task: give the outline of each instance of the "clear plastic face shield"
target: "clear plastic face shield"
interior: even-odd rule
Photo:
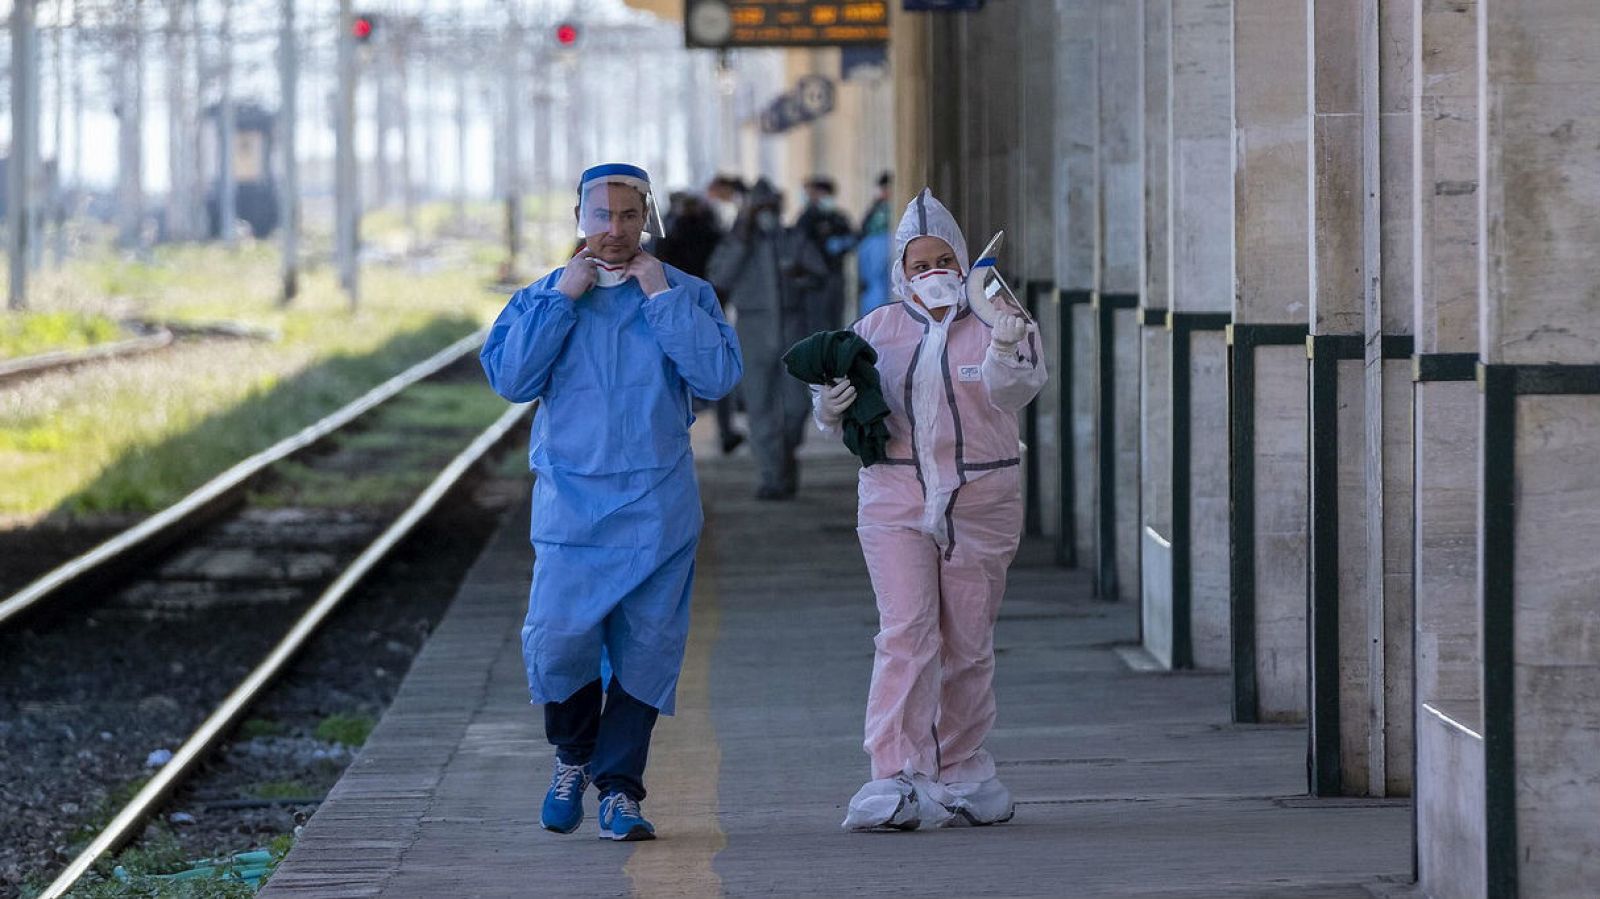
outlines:
[[[999,272],[996,266],[997,257],[1005,233],[1001,231],[996,233],[975,262],[966,282],[967,301],[974,313],[985,323],[993,327],[1001,315],[1019,316],[1024,322],[1032,323],[1031,317]]]
[[[601,286],[610,286],[629,260],[640,251],[641,241],[665,236],[659,209],[644,170],[633,166],[614,164],[594,167],[586,171],[580,183],[577,216],[577,236],[585,241],[592,254]]]

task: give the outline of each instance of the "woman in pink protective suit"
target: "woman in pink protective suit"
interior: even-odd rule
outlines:
[[[970,262],[964,237],[948,210],[925,189],[909,204],[894,236],[890,303],[869,313],[851,327],[874,348],[884,396],[890,409],[888,459],[859,472],[858,532],[881,616],[865,722],[865,750],[871,758],[872,778],[852,799],[844,826],[851,830],[927,828],[949,823],[990,824],[1010,820],[1014,805],[984,744],[995,720],[993,632],[1008,573],[1023,527],[1018,412],[1037,395],[1047,377],[1036,327],[1019,317],[999,315],[991,328],[968,308],[964,283]],[[822,430],[833,432],[856,396],[848,379],[815,389],[814,414]]]

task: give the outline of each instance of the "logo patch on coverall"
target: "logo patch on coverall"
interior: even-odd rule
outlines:
[[[961,365],[958,370],[958,376],[960,381],[965,382],[976,382],[981,380],[981,366],[977,365]]]

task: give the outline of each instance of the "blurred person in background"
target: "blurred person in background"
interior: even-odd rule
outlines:
[[[764,177],[751,188],[736,223],[712,255],[707,272],[713,284],[728,291],[746,364],[743,391],[749,422],[749,435],[758,466],[757,499],[782,500],[793,498],[798,488],[797,449],[803,438],[810,402],[807,386],[787,375],[780,357],[789,347],[812,331],[816,318],[810,307],[829,269],[817,248],[797,230],[782,227],[782,195]]]
[[[816,298],[809,304],[816,317],[806,333],[841,328],[844,322],[845,288],[844,264],[846,256],[855,245],[856,237],[848,219],[837,207],[835,183],[830,177],[818,175],[807,179],[804,185],[807,202],[795,224],[796,229],[815,247],[825,262],[826,275],[816,289]]]
[[[737,217],[738,204],[744,193],[744,184],[729,176],[719,175],[709,184],[704,197],[688,192],[677,193],[673,216],[665,223],[666,233],[658,247],[662,260],[698,277],[705,277],[711,255]],[[746,437],[735,429],[733,423],[737,391],[715,401],[714,407],[721,451],[726,456],[745,442]],[[726,315],[729,308],[730,296],[728,287],[714,284]]]
[[[707,200],[723,232],[731,230],[742,207],[749,188],[737,175],[719,174],[712,179],[706,190]]]
[[[863,316],[890,301],[889,283],[890,211],[889,201],[893,176],[886,170],[877,179],[876,197],[863,218],[856,250],[860,292],[858,316]]]

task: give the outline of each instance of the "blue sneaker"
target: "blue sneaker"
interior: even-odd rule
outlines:
[[[569,834],[576,830],[583,820],[583,795],[590,782],[588,765],[566,765],[557,758],[553,776],[541,810],[540,824],[544,829],[563,834]]]
[[[654,827],[643,817],[639,802],[622,793],[612,792],[602,797],[599,808],[600,824],[600,838],[618,841],[638,841],[655,839]]]

